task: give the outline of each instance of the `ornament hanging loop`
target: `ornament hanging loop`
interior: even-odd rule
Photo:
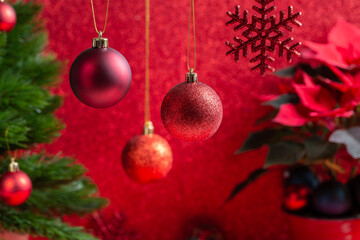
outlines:
[[[189,19],[188,30],[188,34],[187,53],[187,67],[189,71],[196,68],[196,44],[195,25],[195,9],[194,0],[190,0]],[[190,64],[190,43],[191,25],[191,19],[193,23],[193,36],[194,60],[194,65],[191,69]]]
[[[198,82],[198,80],[197,73],[194,73],[194,69],[192,68],[191,68],[189,73],[186,74],[185,82],[190,83],[194,83]]]
[[[146,121],[144,125],[143,132],[144,135],[153,134],[154,132],[154,127],[152,122],[150,121]]]
[[[109,2],[110,0],[107,1],[106,13],[104,27],[102,31],[98,31],[96,20],[95,11],[94,7],[93,0],[91,0],[91,4],[93,19],[95,30],[96,32],[100,34],[100,32],[105,33],[106,28],[107,24],[108,14],[109,6]]]
[[[20,170],[19,167],[18,163],[15,161],[15,157],[11,157],[11,161],[9,165],[9,171],[11,172],[15,172]]]

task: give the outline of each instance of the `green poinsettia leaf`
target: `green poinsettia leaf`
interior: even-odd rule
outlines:
[[[276,117],[279,111],[277,108],[276,110],[272,111],[268,114],[262,117],[256,121],[255,125],[258,125],[262,123],[270,120]]]
[[[293,104],[298,104],[299,102],[299,97],[295,94],[284,94],[282,95],[281,95],[277,98],[273,100],[269,101],[263,103],[263,105],[267,106],[271,106],[277,109],[280,109],[281,105],[284,104],[290,103]]]
[[[336,130],[330,135],[329,140],[330,142],[335,143],[344,144],[346,147],[347,151],[352,157],[356,159],[360,158],[360,127],[351,127],[353,128],[345,129],[340,129]]]
[[[237,184],[230,195],[227,199],[227,201],[230,201],[248,185],[253,182],[264,174],[269,170],[265,168],[259,168],[250,173],[250,174],[247,179]]]
[[[250,150],[257,149],[266,144],[277,142],[283,139],[284,137],[289,136],[293,134],[293,131],[289,128],[277,128],[275,129],[267,129],[252,133],[249,136],[244,143],[240,149],[235,152],[235,154],[239,154]]]
[[[268,167],[274,165],[283,165],[281,164],[288,165],[293,164],[304,158],[305,154],[305,149],[303,145],[299,143],[292,141],[283,141],[272,144],[270,144],[269,147],[270,149],[266,159],[264,167]]]
[[[291,78],[294,77],[295,74],[298,68],[297,66],[293,66],[286,68],[275,71],[274,74],[275,75],[279,77],[287,78]]]
[[[326,159],[332,158],[336,153],[338,149],[338,145],[334,143],[331,143],[325,140],[318,136],[314,136],[310,138],[303,141],[304,144],[307,157],[307,160],[310,162],[317,160]]]

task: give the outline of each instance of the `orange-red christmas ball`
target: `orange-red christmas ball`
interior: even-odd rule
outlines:
[[[71,67],[69,77],[71,88],[74,94],[82,103],[95,108],[107,108],[114,105],[124,98],[130,88],[132,75],[130,67],[127,61],[123,55],[114,49],[108,47],[107,39],[101,38],[94,38],[93,47],[84,51],[76,58]]]
[[[312,192],[311,188],[305,185],[297,184],[293,185],[291,185],[286,188],[284,197],[283,202],[284,207],[288,210],[293,211],[299,210],[303,208],[308,204],[309,198],[309,197]]]
[[[16,13],[14,9],[10,4],[3,2],[0,1],[0,31],[10,32],[10,31],[15,27],[17,19]]]
[[[139,183],[148,183],[154,181],[159,180],[165,177],[171,169],[172,165],[173,159],[172,151],[170,146],[166,140],[160,136],[156,134],[145,134],[136,136],[129,141],[126,145],[123,151],[122,156],[122,164],[125,171],[130,178],[135,181]]]
[[[14,172],[7,172],[3,174],[0,180],[0,199],[6,204],[12,206],[16,206],[22,204],[30,197],[32,190],[32,184],[31,180],[25,172],[21,171],[16,171]]]
[[[185,82],[177,85],[168,92],[163,100],[161,107],[161,116],[163,124],[169,133],[180,140],[192,142],[208,139],[217,131],[221,123],[223,115],[223,109],[221,100],[215,91],[205,83],[197,82]]]

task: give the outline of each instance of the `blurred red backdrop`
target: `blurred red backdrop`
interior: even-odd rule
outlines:
[[[246,177],[250,171],[262,165],[267,149],[235,156],[234,152],[242,143],[252,128],[254,121],[263,114],[254,96],[276,91],[276,78],[271,76],[261,77],[258,72],[250,73],[248,59],[241,59],[239,63],[233,62],[233,56],[225,57],[227,49],[224,43],[236,35],[230,27],[225,27],[226,11],[234,11],[236,4],[250,10],[255,1],[221,0],[195,1],[196,11],[198,65],[197,70],[199,80],[211,86],[221,97],[224,109],[224,118],[219,130],[211,139],[197,143],[184,143],[173,138],[168,134],[161,123],[160,114],[161,101],[170,88],[183,81],[186,70],[186,50],[189,1],[151,0],[151,7],[151,113],[156,132],[168,140],[173,150],[174,158],[173,168],[166,179],[147,185],[138,185],[127,178],[121,166],[121,152],[127,141],[141,132],[143,124],[144,60],[145,51],[144,44],[144,1],[110,0],[109,21],[105,37],[109,38],[110,46],[121,52],[130,63],[133,75],[132,87],[126,97],[116,106],[104,110],[92,109],[79,102],[71,92],[68,80],[68,72],[72,62],[80,52],[91,46],[92,37],[97,37],[92,22],[90,0],[43,0],[45,7],[43,14],[50,36],[49,49],[57,53],[58,58],[67,62],[58,92],[65,96],[64,106],[58,111],[58,116],[63,119],[67,127],[60,138],[45,148],[54,153],[59,151],[77,158],[89,169],[89,174],[99,186],[101,195],[110,199],[112,207],[122,210],[127,217],[128,227],[138,232],[142,239],[153,240],[182,239],[185,231],[194,223],[205,221],[216,225],[226,233],[227,239],[277,240],[288,239],[286,215],[280,211],[282,193],[280,173],[270,173],[249,187],[228,204],[223,204],[235,184]],[[360,27],[360,8],[358,0],[334,0],[325,2],[320,0],[276,0],[277,11],[293,4],[295,11],[302,11],[303,27],[292,34],[298,40],[326,41],[325,35],[335,23],[338,18],[342,17]],[[105,14],[106,0],[94,0],[98,24],[102,26]],[[282,67],[287,66],[283,58],[275,66]]]

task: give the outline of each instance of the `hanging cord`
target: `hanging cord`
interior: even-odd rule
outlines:
[[[149,122],[150,120],[150,91],[149,70],[149,65],[150,49],[149,44],[150,46],[150,0],[145,0],[146,13],[145,20],[145,106],[144,113],[145,123]]]
[[[106,28],[107,24],[108,13],[109,7],[109,2],[110,0],[107,1],[106,13],[104,26],[103,30],[99,32],[97,26],[95,12],[93,1],[94,0],[91,0],[92,13],[93,17],[94,25],[96,32],[101,35],[104,33],[105,33]]]
[[[189,19],[188,31],[188,35],[187,54],[187,67],[189,71],[192,69],[195,70],[196,66],[196,45],[195,26],[195,9],[194,0],[190,0]],[[194,54],[194,65],[191,69],[190,65],[190,56],[189,58],[190,52],[190,43],[191,25],[191,19],[193,23],[193,28]]]
[[[11,151],[10,146],[8,140],[8,135],[10,127],[10,125],[5,131],[5,141],[8,155],[12,157],[10,157],[10,161],[9,170],[12,172],[14,172],[19,170],[19,166],[17,162],[15,161],[17,157],[17,151],[14,152],[14,156],[11,156]]]

